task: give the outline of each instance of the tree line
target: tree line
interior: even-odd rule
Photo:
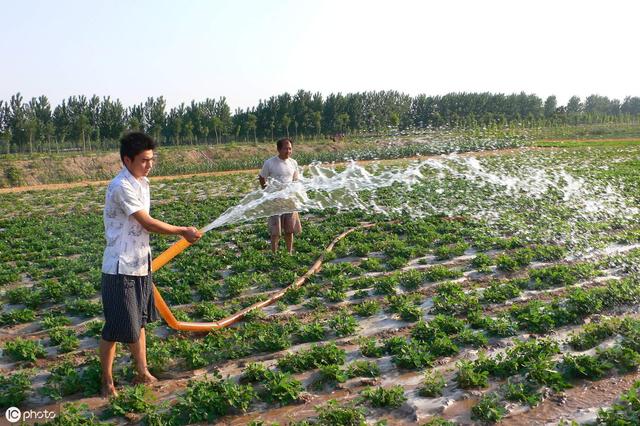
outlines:
[[[441,96],[409,95],[395,91],[377,91],[327,95],[301,90],[294,94],[284,93],[259,102],[257,106],[232,112],[225,97],[184,104],[168,109],[164,97],[150,97],[140,104],[125,107],[120,100],[103,97],[72,96],[53,107],[45,95],[26,101],[19,92],[6,101],[0,99],[0,152],[55,152],[75,150],[113,149],[124,131],[141,130],[150,134],[163,145],[207,144],[234,141],[272,140],[285,136],[300,139],[340,134],[371,134],[394,130],[420,129],[450,127],[504,126],[514,124],[525,126],[556,126],[616,122],[637,124],[640,113],[640,97],[627,97],[622,101],[594,94],[582,99],[575,95],[564,105],[559,105],[555,96],[549,96],[545,100],[533,94],[451,93]]]

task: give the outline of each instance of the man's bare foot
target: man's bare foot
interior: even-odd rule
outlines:
[[[144,374],[139,374],[132,380],[133,384],[149,384],[157,382],[158,380],[157,378],[150,374],[151,373],[147,370]]]
[[[101,389],[101,394],[103,398],[107,398],[116,397],[118,396],[118,393],[113,383],[107,384],[103,383]]]

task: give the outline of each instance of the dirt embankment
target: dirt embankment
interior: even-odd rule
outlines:
[[[118,153],[114,151],[83,154],[36,154],[31,157],[4,157],[0,163],[0,188],[19,187],[33,187],[46,184],[60,184],[108,180],[114,176],[122,166]],[[248,143],[204,146],[160,148],[157,153],[158,157],[157,170],[163,175],[185,174],[192,169],[195,173],[233,168],[240,169],[251,168],[244,166],[277,154],[274,143]],[[325,140],[298,143],[295,147],[295,154],[301,155],[305,154],[339,152],[362,147],[363,143]]]

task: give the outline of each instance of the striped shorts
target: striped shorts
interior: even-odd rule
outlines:
[[[115,275],[103,273],[101,285],[102,300],[105,322],[102,332],[102,338],[107,341],[112,341],[126,343],[136,343],[139,339],[141,330],[146,324],[161,319],[156,309],[153,294],[153,285],[150,272],[148,276],[132,276],[120,274]]]

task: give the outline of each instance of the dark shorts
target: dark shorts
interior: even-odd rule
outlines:
[[[102,334],[103,340],[127,343],[136,343],[139,339],[141,329],[148,323],[161,319],[155,307],[151,274],[144,276],[132,276],[119,274],[115,275],[103,273],[101,286],[102,300],[105,322]]]
[[[297,212],[290,213],[281,215],[277,215],[269,217],[268,222],[269,233],[272,237],[273,235],[279,236],[284,233],[285,234],[300,234],[302,230],[299,215]]]

